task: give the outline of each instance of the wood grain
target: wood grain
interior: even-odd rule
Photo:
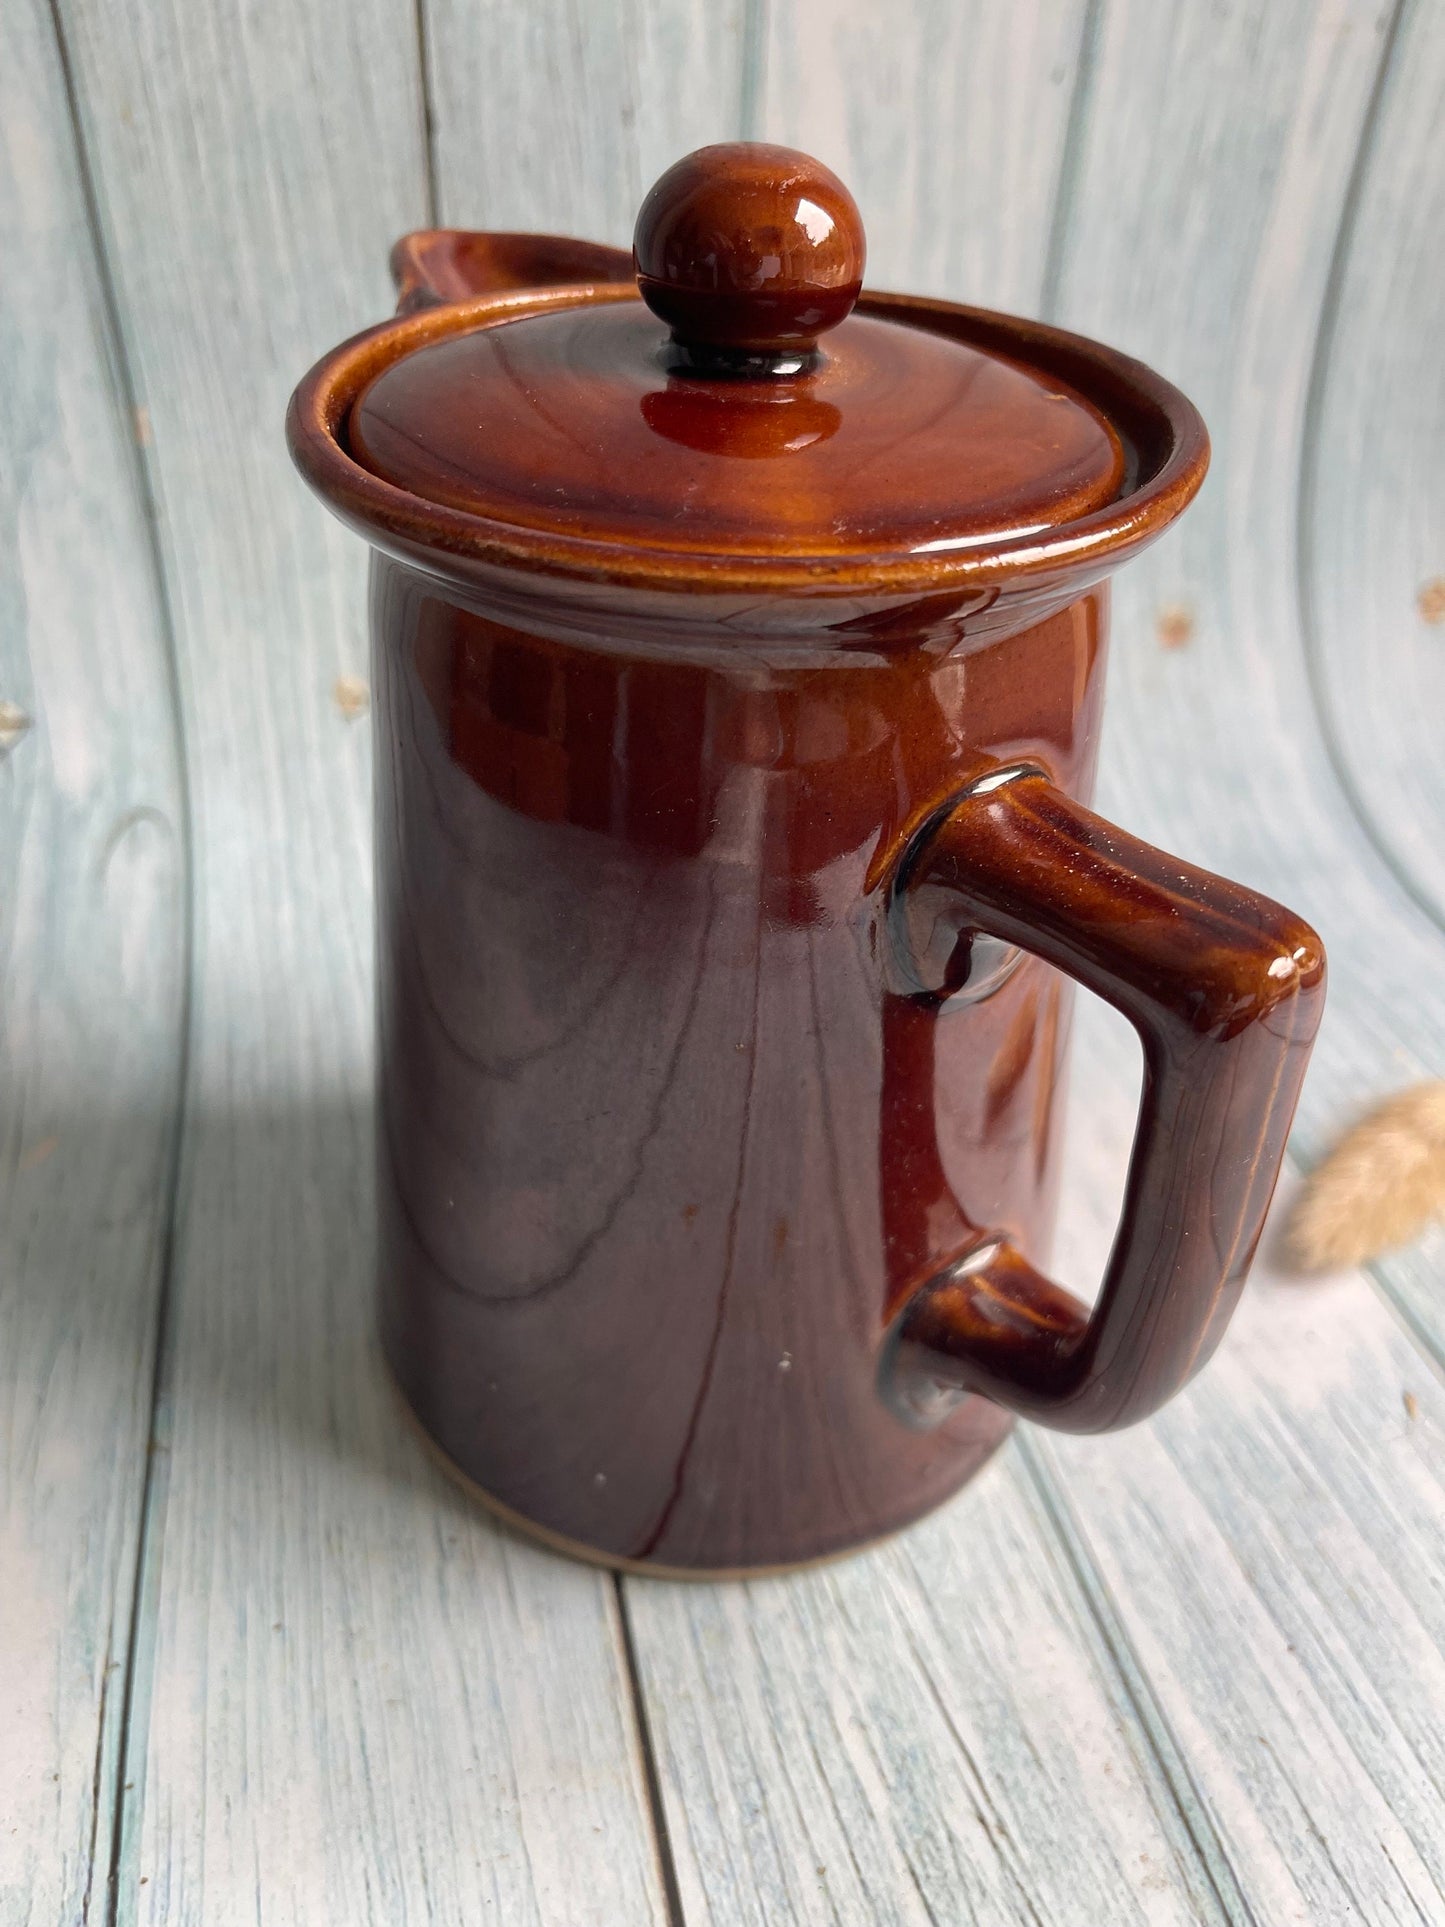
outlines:
[[[1445,38],[1430,7],[1411,4],[1403,9],[1341,246],[1315,373],[1316,406],[1306,447],[1301,511],[1307,638],[1336,763],[1359,813],[1383,852],[1439,923],[1445,926],[1445,796],[1440,781],[1440,746],[1445,707],[1445,358],[1439,353],[1439,318],[1445,306],[1445,179],[1440,130],[1445,121]]]
[[[569,1923],[660,1919],[663,1909],[610,1583],[504,1539],[437,1483],[385,1391],[374,1353],[371,1266],[371,932],[368,739],[332,686],[364,669],[363,549],[329,523],[288,470],[281,431],[287,391],[318,350],[388,309],[388,243],[426,216],[415,24],[410,4],[152,6],[137,16],[98,0],[65,7],[127,344],[150,415],[164,550],[175,602],[197,836],[196,1025],[171,1327],[159,1420],[166,1449],[147,1544],[117,1895],[123,1921],[495,1919]]]
[[[151,1393],[153,1340],[162,1273],[184,1028],[185,823],[164,626],[145,515],[134,423],[111,332],[50,18],[45,6],[21,0],[0,12],[0,520],[0,701],[8,706],[0,768],[0,1734],[0,1917],[7,1923],[77,1921],[108,1866]]]
[[[1227,14],[1118,4],[1102,8],[1057,261],[1058,317],[1146,354],[1202,400],[1218,445],[1216,478],[1178,537],[1120,583],[1113,722],[1104,763],[1107,805],[1128,825],[1269,889],[1324,921],[1336,962],[1335,1019],[1301,1141],[1318,1143],[1351,1093],[1393,1081],[1417,1058],[1404,1036],[1436,938],[1381,870],[1334,780],[1311,715],[1296,597],[1293,519],[1310,357],[1355,146],[1365,123],[1390,14],[1384,7],[1246,7]],[[1284,1284],[1260,1291],[1223,1359],[1162,1419],[1109,1444],[1109,1499],[1098,1496],[1095,1449],[1042,1439],[1024,1450],[1102,1629],[1233,1911],[1268,1921],[1433,1919],[1441,1910],[1435,1741],[1441,1699],[1429,1546],[1439,1542],[1437,1472],[1400,1466],[1406,1390],[1437,1424],[1434,1381],[1359,1277],[1310,1300]],[[838,1903],[807,1893],[789,1831],[781,1851],[747,1817],[787,1811],[800,1746],[779,1763],[740,1736],[795,1719],[829,1763],[804,1813],[823,1812],[842,1700],[898,1642],[875,1630],[864,1658],[822,1645],[840,1616],[836,1597],[797,1608],[824,1663],[763,1598],[725,1617],[680,1600],[654,1629],[638,1601],[644,1677],[662,1736],[663,1785],[690,1911],[725,1919],[750,1882],[798,1917],[869,1918],[879,1903],[862,1880]],[[1119,1172],[1128,1132],[1117,1060],[1107,1051],[1081,1065],[1094,1162],[1078,1167],[1065,1213],[1067,1273],[1101,1263],[1116,1187],[1097,1166],[1111,1138]],[[891,1805],[856,1798],[846,1829],[869,1855],[899,1849]],[[986,1487],[905,1544],[939,1533],[942,1564],[972,1572],[968,1518]],[[729,1700],[684,1692],[688,1643],[707,1652],[709,1680],[736,1679]],[[873,73],[858,62],[831,110],[840,125],[861,116]],[[930,1849],[957,1824],[957,1803],[940,1799],[918,1831]],[[1257,1571],[1231,1551],[1230,1534],[1246,1530],[1270,1560]],[[731,1698],[768,1706],[767,1721],[734,1713]],[[924,1589],[910,1576],[901,1587],[917,1613]],[[1392,1497],[1403,1469],[1411,1484],[1408,1506]]]
[[[625,239],[648,181],[685,148],[747,131],[816,148],[856,188],[870,227],[870,279],[1052,314],[1151,358],[1200,402],[1216,436],[1216,473],[1179,533],[1120,579],[1102,806],[1128,827],[1282,897],[1324,930],[1333,995],[1295,1141],[1307,1159],[1374,1094],[1444,1065],[1436,605],[1438,497],[1441,24],[1424,0],[1033,0],[875,16],[853,0],[630,0],[622,10],[435,0],[405,0],[61,1],[104,246],[96,261],[48,11],[27,0],[0,17],[0,431],[0,920],[0,1441],[0,1921],[97,1919],[114,1844],[120,1921],[663,1921],[667,1915],[612,1583],[510,1540],[438,1481],[395,1416],[370,1339],[370,922],[367,740],[334,685],[364,675],[361,553],[289,476],[279,440],[284,395],[310,359],[390,306],[384,255],[394,235],[433,217]],[[1445,1393],[1363,1279],[1297,1286],[1263,1275],[1210,1372],[1152,1424],[1112,1441],[1029,1440],[917,1533],[833,1571],[733,1588],[625,1587],[687,1921],[1417,1923],[1445,1918],[1441,1529]],[[163,630],[173,608],[197,847],[195,1027],[173,1289],[124,1753],[119,1732],[182,1035],[187,825]],[[1086,1025],[1061,1267],[1073,1278],[1101,1264],[1130,1119],[1121,1057]],[[1445,1359],[1445,1231],[1381,1268],[1395,1310]],[[132,432],[143,442],[165,574],[157,591]]]
[[[1297,0],[1210,13],[1117,0],[1103,9],[1058,273],[1058,320],[1116,342],[1176,379],[1201,407],[1216,445],[1213,473],[1180,527],[1116,581],[1114,651],[1100,785],[1100,808],[1143,836],[1278,897],[1317,925],[1329,953],[1332,989],[1293,1141],[1309,1161],[1377,1095],[1445,1067],[1445,1001],[1420,991],[1440,976],[1440,933],[1383,864],[1335,775],[1314,710],[1299,606],[1298,496],[1310,371],[1340,219],[1394,13],[1356,0]],[[1445,1356],[1445,1322],[1437,1280],[1444,1238],[1382,1268],[1394,1300]],[[1374,138],[1388,142],[1392,107],[1386,101]]]
[[[579,6],[572,0],[530,0],[523,7],[498,0],[419,0],[424,11],[437,220],[445,224],[554,232],[627,246],[640,202],[653,181],[678,157],[705,143],[741,137],[749,53],[749,0],[626,0],[605,7]]]
[[[718,1588],[626,1581],[685,1919],[735,1927],[796,1923],[1032,1922],[1033,1927],[1099,1927],[1228,1919],[1121,1682],[1013,1447],[956,1502],[898,1540],[819,1572]]]
[[[1190,1780],[1258,1921],[1324,1927],[1445,1919],[1445,1601],[1439,1583],[1439,1550],[1445,1530],[1445,1389],[1358,1272],[1306,1284],[1273,1272],[1266,1251],[1216,1361],[1150,1424],[1115,1438],[1083,1441],[1030,1432],[1025,1453],[1042,1472],[1051,1510],[1188,1761]],[[1072,1272],[1098,1276],[1113,1232],[1109,1200],[1130,1139],[1117,1032],[1085,1019],[1077,1068],[1089,1101],[1075,1110],[1060,1257]],[[1291,1198],[1283,1186],[1274,1221],[1281,1224]]]
[[[1086,0],[1020,0],[1003,8],[981,0],[917,0],[902,31],[897,13],[857,0],[773,0],[767,11],[760,82],[760,136],[814,151],[847,181],[861,207],[868,235],[868,285],[936,294],[1013,311],[1038,312],[1053,210],[1067,139],[1078,57],[1089,9]]]
[[[953,1505],[895,1543],[814,1575],[723,1591],[628,1583],[679,1883],[689,1921],[1033,1920],[1228,1919],[1323,1927],[1436,1920],[1445,1906],[1440,1741],[1445,1715],[1438,1549],[1445,1512],[1445,1392],[1359,1273],[1304,1287],[1263,1268],[1212,1367],[1159,1417],[1125,1434],[1088,1442],[1032,1431]],[[1112,1020],[1085,1019],[1059,1258],[1076,1277],[1102,1270],[1132,1124],[1130,1042]]]
[[[778,1921],[1061,1923],[1079,1927],[1138,1921],[1212,1921],[1227,1917],[1118,1676],[1013,1447],[955,1504],[900,1539],[823,1571],[723,1588],[627,1582],[685,1919],[745,1927]]]

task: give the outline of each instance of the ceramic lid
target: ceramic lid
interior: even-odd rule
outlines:
[[[633,243],[641,303],[627,289],[597,288],[568,305],[499,314],[391,359],[352,401],[346,436],[350,459],[396,489],[501,529],[577,538],[630,557],[815,558],[822,567],[966,554],[1054,531],[1114,504],[1129,488],[1130,451],[1107,407],[1028,355],[1025,323],[1016,354],[930,326],[927,303],[853,314],[865,264],[862,225],[850,193],[825,167],[787,149],[752,144],[705,148],[668,170],[643,203]]]

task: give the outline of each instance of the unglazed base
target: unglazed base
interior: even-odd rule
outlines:
[[[510,1530],[554,1552],[592,1566],[640,1577],[697,1582],[748,1580],[797,1573],[835,1564],[898,1538],[958,1496],[993,1459],[992,1451],[951,1495],[924,1513],[876,1536],[824,1553],[795,1561],[735,1567],[681,1567],[612,1554],[549,1529],[513,1509],[466,1473],[432,1437],[414,1410],[389,1364],[385,1367],[385,1377],[408,1424],[438,1468],[470,1498]]]

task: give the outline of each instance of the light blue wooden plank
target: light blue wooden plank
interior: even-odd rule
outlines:
[[[0,1922],[72,1922],[104,1897],[150,1409],[152,1357],[183,1046],[186,824],[165,633],[143,503],[134,425],[106,314],[49,11],[36,0],[0,9],[0,695],[9,722],[0,735],[0,1824]]]
[[[1445,1600],[1440,1554],[1445,1541],[1445,1388],[1359,1272],[1307,1284],[1274,1272],[1269,1262],[1292,1192],[1283,1188],[1255,1273],[1221,1351],[1200,1378],[1149,1424],[1110,1438],[1068,1439],[1033,1431],[1026,1443],[1053,1512],[1115,1635],[1132,1653],[1187,1762],[1192,1789],[1259,1923],[1309,1922],[1310,1927],[1411,1927],[1445,1918]],[[1097,1278],[1107,1255],[1132,1124],[1123,1059],[1134,1051],[1118,1020],[1084,1014],[1058,1259],[1065,1276]]]
[[[1382,4],[1254,4],[1227,10],[1106,2],[1097,12],[1051,272],[1061,318],[1147,356],[1199,398],[1216,432],[1216,474],[1182,531],[1121,580],[1104,801],[1123,821],[1296,903],[1321,923],[1337,954],[1335,1006],[1301,1139],[1318,1143],[1350,1093],[1394,1081],[1419,1058],[1381,991],[1419,1022],[1406,987],[1438,960],[1434,934],[1382,869],[1334,780],[1310,704],[1296,595],[1295,498],[1310,358],[1339,221],[1391,14]],[[1043,1503],[1231,1917],[1264,1921],[1418,1921],[1441,1913],[1437,1733],[1445,1697],[1438,1661],[1439,1393],[1426,1367],[1358,1276],[1309,1301],[1267,1280],[1219,1361],[1173,1413],[1112,1443],[1035,1441],[1025,1449]],[[662,1783],[689,1913],[718,1918],[910,1918],[919,1881],[937,1918],[996,1918],[1005,1908],[993,1859],[966,1866],[960,1752],[999,1802],[1013,1770],[997,1722],[972,1723],[996,1656],[903,1660],[899,1619],[958,1598],[950,1626],[992,1600],[974,1539],[1024,1503],[985,1485],[902,1547],[870,1555],[871,1622],[860,1632],[846,1570],[815,1592],[751,1587],[740,1605],[629,1590],[662,1759]],[[1084,1058],[1081,1148],[1065,1203],[1061,1262],[1078,1285],[1101,1265],[1128,1140],[1127,1074],[1114,1041]],[[919,1803],[873,1800],[846,1739],[878,1727],[869,1682],[886,1664],[891,1706],[938,1692],[957,1726],[935,1761],[922,1717],[905,1721],[928,1791]],[[877,60],[828,58],[810,125],[862,130],[898,92],[882,42]],[[940,131],[924,121],[889,164],[894,182],[922,179]],[[1060,1844],[1038,1842],[1031,1899],[1048,1915]],[[1177,1863],[1158,1889],[1116,1881],[1132,1903],[1167,1909],[1180,1894]],[[1080,1876],[1068,1890],[1076,1920],[1114,1918]],[[1352,1678],[1348,1659],[1371,1619],[1375,1646]],[[808,1882],[805,1847],[818,1843],[830,1880]],[[905,286],[923,276],[918,240],[895,276]],[[1407,1442],[1406,1389],[1429,1429]],[[927,1540],[931,1567],[925,1587],[908,1554]],[[1256,1570],[1233,1549],[1236,1536],[1269,1562]],[[1001,1564],[1017,1573],[1029,1560],[1017,1539]],[[1012,1732],[1030,1731],[1029,1709],[1013,1706]],[[852,1847],[842,1877],[831,1877],[843,1839]],[[1436,1037],[1445,1015],[1437,1002],[1423,1020]],[[696,1680],[729,1679],[709,1701]]]
[[[156,430],[206,849],[197,1115],[171,1405],[177,1469],[157,1542],[158,1645],[148,1734],[137,1739],[147,1781],[122,1904],[151,1918],[253,1917],[257,1868],[285,1869],[264,1905],[405,1919],[432,1880],[435,1904],[570,1919],[578,1905],[656,1915],[606,1593],[464,1520],[459,1548],[431,1543],[448,1514],[376,1395],[365,1304],[366,916],[362,744],[329,703],[333,678],[359,667],[355,554],[299,506],[272,435],[296,364],[380,310],[389,228],[424,218],[410,39],[392,11],[149,9],[136,23],[91,0],[69,8],[126,316]],[[1224,426],[1221,473],[1190,566],[1166,563],[1122,597],[1113,799],[1120,816],[1181,847],[1269,883],[1324,922],[1363,916],[1392,1002],[1431,951],[1337,801],[1318,741],[1298,738],[1303,686],[1288,519],[1303,368],[1354,142],[1369,95],[1380,8],[1256,6],[1217,21],[1180,8],[1106,9],[1073,206],[1102,253],[1070,240],[1059,263],[1061,300],[1102,294],[1095,327],[1158,355]],[[978,1786],[945,1725],[929,1726],[934,1690],[954,1717],[985,1727],[983,1785],[1024,1805],[1029,1765],[998,1746],[978,1678],[959,1675],[926,1615],[924,1587],[969,1609],[969,1549],[905,1571],[902,1594],[865,1604],[829,1647],[839,1595],[800,1592],[676,1656],[675,1690],[653,1695],[675,1741],[669,1795],[694,1906],[723,1919],[753,1867],[782,1866],[773,1894],[802,1918],[909,1917],[918,1890],[861,1743],[796,1772],[828,1840],[832,1887],[805,1885],[809,1812],[791,1835],[754,1857],[746,1775],[781,1813],[793,1755],[759,1769],[794,1659],[816,1653],[854,1669],[840,1700],[855,1743],[880,1673],[911,1711],[884,1757],[916,1789],[919,1747],[935,1749],[941,1791],[907,1809],[941,1894],[951,1874],[986,1905],[1007,1905],[1010,1858],[958,1834],[953,1796]],[[1123,1515],[1061,1510],[1147,1684],[1168,1702],[1162,1726],[1207,1770],[1212,1807],[1237,1859],[1278,1917],[1306,1904],[1325,1918],[1360,1881],[1358,1828],[1336,1879],[1316,1846],[1332,1815],[1398,1803],[1383,1836],[1396,1873],[1365,1869],[1383,1920],[1412,1897],[1431,1905],[1422,1741],[1403,1726],[1398,1672],[1370,1674],[1367,1714],[1330,1694],[1351,1586],[1374,1571],[1354,1506],[1381,1505],[1394,1462],[1371,1456],[1336,1531],[1355,1535],[1348,1580],[1304,1685],[1256,1672],[1205,1733],[1189,1723],[1220,1683],[1188,1655],[1238,1611],[1272,1654],[1270,1629],[1309,1611],[1309,1543],[1294,1552],[1299,1586],[1239,1592],[1219,1542],[1268,1516],[1226,1510],[1235,1461],[1180,1433],[1214,1481],[1169,1544],[1172,1591],[1153,1606],[1134,1486],[1111,1486]],[[1078,1590],[1048,1567],[1049,1531],[1012,1489],[989,1526],[1002,1585],[1030,1573],[1039,1637],[1062,1655],[1069,1688],[1101,1720],[1117,1711],[1118,1686],[1091,1646]],[[1366,996],[1368,951],[1346,952],[1348,1045],[1330,1045],[1328,1089],[1371,1080],[1392,1050],[1408,1050],[1398,1021]],[[1157,1830],[1170,1861],[1139,1904],[1166,1918],[1197,1875],[1184,1873],[1150,1761],[1114,1815],[1096,1817],[1117,1865],[1116,1826]],[[1408,1584],[1383,1600],[1390,1667],[1410,1659],[1431,1488],[1411,1488]],[[1299,1814],[1286,1814],[1281,1780],[1225,1757],[1261,1705],[1300,1779]],[[510,1664],[536,1616],[571,1660],[568,1702],[540,1704],[531,1684],[546,1672]],[[1369,1370],[1337,1407],[1357,1423],[1394,1367],[1386,1338],[1366,1329]],[[1300,1384],[1232,1392],[1220,1423],[1244,1440],[1270,1399],[1301,1398]],[[1147,642],[1157,611],[1188,603],[1195,641],[1165,657]],[[733,1870],[694,1793],[741,1802]],[[1044,1756],[1067,1778],[1115,1758],[1118,1734]],[[558,1760],[585,1761],[607,1804],[601,1822],[571,1781],[553,1793]],[[1218,1615],[1201,1629],[1184,1611],[1199,1571],[1218,1584]],[[1178,793],[1178,770],[1205,765],[1200,717],[1212,719],[1210,789]],[[923,1657],[884,1672],[887,1633],[926,1635]],[[1280,793],[1325,828],[1273,831]],[[1043,259],[1037,230],[1013,242],[1008,277]],[[1179,1482],[1166,1459],[1143,1460],[1171,1509]],[[1376,1746],[1358,1724],[1384,1705],[1395,1730]],[[751,1643],[766,1649],[752,1672],[715,1688]],[[624,219],[622,189],[598,197],[600,222]],[[571,206],[571,162],[542,206]],[[672,1662],[667,1642],[641,1637],[647,1667]],[[577,152],[614,152],[620,119]],[[1288,1432],[1327,1452],[1330,1425]],[[1063,154],[1063,130],[1040,130],[1040,153]],[[1293,1765],[1323,1751],[1317,1788]],[[591,1826],[618,1827],[594,1859]]]
[[[1215,442],[1214,471],[1179,529],[1118,579],[1101,798],[1104,808],[1155,840],[1279,896],[1316,922],[1329,950],[1332,988],[1294,1140],[1310,1161],[1377,1095],[1445,1068],[1441,933],[1391,874],[1336,778],[1314,708],[1299,606],[1299,485],[1310,372],[1339,224],[1394,10],[1373,0],[1258,0],[1223,15],[1114,0],[1105,7],[1058,280],[1060,319],[1142,355],[1180,383],[1201,406]],[[1384,1266],[1388,1289],[1442,1352],[1440,1273],[1445,1237]],[[1375,138],[1390,140],[1388,102]]]
[[[619,0],[608,6],[578,6],[574,0],[421,0],[426,23],[437,219],[450,225],[557,232],[629,246],[637,208],[650,185],[675,159],[703,144],[742,137],[751,0]]]
[[[1306,450],[1302,575],[1315,671],[1336,758],[1357,808],[1388,857],[1445,929],[1445,799],[1441,747],[1445,731],[1445,356],[1440,351],[1440,318],[1445,309],[1445,139],[1445,33],[1437,7],[1405,5],[1337,261],[1331,308],[1317,358],[1312,432]]]
[[[814,1572],[720,1588],[632,1581],[627,1588],[685,1918],[696,1927],[774,1927],[778,1923],[898,1924],[1028,1922],[1033,1927],[1109,1927],[1230,1920],[1091,1613],[1013,1446],[957,1502],[897,1540]]]
[[[868,283],[905,289],[1022,312],[1037,312],[1042,291],[1056,192],[1066,150],[1079,54],[1089,10],[1087,0],[1016,0],[1003,8],[987,0],[914,0],[905,17],[864,0],[771,0],[763,43],[760,134],[816,153],[843,176],[859,201],[868,235]]]
[[[1009,1454],[958,1506],[899,1541],[827,1570],[727,1589],[624,1582],[685,1916],[696,1923],[1000,1921],[1101,1923],[1229,1919],[1230,1871],[1181,1810],[1181,1774],[1168,1770],[1098,1629],[1025,1469]],[[1052,201],[1069,119],[1073,59],[1084,7],[926,10],[907,33],[864,8],[772,7],[760,133],[820,152],[856,189],[870,223],[870,276],[1035,307],[1042,288]]]
[[[628,1587],[687,1918],[743,1923],[1022,1919],[1100,1927],[1135,1918],[1393,1927],[1445,1917],[1445,1614],[1438,1577],[1445,1518],[1445,1391],[1358,1272],[1303,1287],[1264,1263],[1209,1370],[1157,1419],[1113,1438],[1064,1439],[1033,1428],[951,1506],[899,1540],[832,1569],[725,1590],[653,1585]],[[1063,1273],[1085,1285],[1105,1264],[1132,1131],[1137,1050],[1121,1021],[1093,1007],[1081,1025],[1058,1256]]]
[[[116,1905],[122,1922],[406,1921],[649,1922],[664,1911],[611,1582],[508,1540],[439,1483],[397,1415],[375,1356],[371,1279],[371,913],[368,736],[333,698],[337,677],[366,673],[362,549],[333,525],[288,469],[281,427],[288,389],[319,351],[388,310],[387,247],[427,214],[415,16],[412,0],[231,0],[128,8],[109,0],[62,0],[126,339],[151,422],[163,549],[173,596],[196,809],[196,1023],[163,1416],[167,1448],[148,1547]]]
[[[1298,601],[1297,490],[1311,363],[1340,218],[1394,13],[1383,6],[1248,7],[1211,19],[1129,5],[1106,6],[1059,279],[1060,318],[1110,337],[1159,364],[1200,401],[1216,441],[1216,472],[1179,532],[1120,580],[1103,793],[1108,806],[1152,836],[1274,891],[1318,922],[1331,953],[1332,995],[1296,1138],[1309,1156],[1369,1097],[1445,1060],[1440,936],[1388,874],[1336,782],[1311,703]],[[1438,1669],[1439,1393],[1431,1370],[1352,1282],[1319,1295],[1263,1280],[1225,1357],[1142,1438],[1077,1447],[1040,1443],[1103,1590],[1188,1750],[1192,1771],[1262,1918],[1430,1920],[1442,1913],[1438,1743],[1445,1686]],[[1391,1291],[1437,1322],[1441,1241],[1387,1267]],[[1098,1249],[1105,1228],[1074,1213],[1064,1224]]]

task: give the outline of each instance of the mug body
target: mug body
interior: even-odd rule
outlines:
[[[1016,630],[786,656],[743,640],[702,652],[534,624],[380,553],[373,560],[380,1030],[380,1275],[384,1348],[409,1404],[444,1456],[498,1508],[575,1551],[652,1570],[712,1573],[788,1565],[838,1552],[907,1524],[962,1485],[1009,1430],[1008,1414],[977,1396],[925,1429],[880,1397],[880,1367],[896,1312],[915,1287],[1000,1229],[1039,1267],[1048,1261],[1070,989],[1040,960],[971,941],[918,898],[902,928],[888,891],[914,832],[980,771],[1026,760],[1078,799],[1092,791],[1108,613],[1102,584]]]

